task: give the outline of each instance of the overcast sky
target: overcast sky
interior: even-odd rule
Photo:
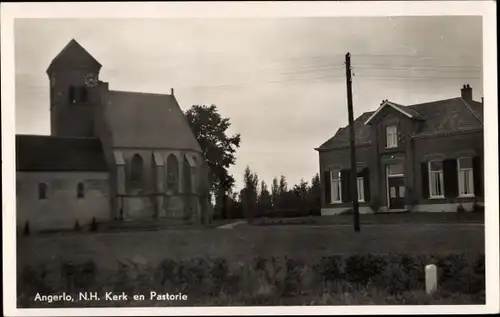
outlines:
[[[49,134],[49,84],[45,70],[52,59],[73,37],[103,65],[100,75],[101,80],[109,82],[111,89],[169,94],[172,87],[183,111],[194,105],[216,105],[222,115],[231,119],[231,133],[240,133],[243,141],[237,152],[237,163],[231,170],[240,188],[243,171],[247,165],[269,184],[274,176],[286,175],[290,186],[303,178],[308,182],[319,169],[318,153],[314,149],[333,135],[338,128],[347,124],[346,92],[344,57],[347,51],[352,53],[354,116],[376,109],[382,99],[407,104],[457,97],[463,84],[471,84],[476,101],[482,97],[482,30],[480,17],[396,17],[347,18],[215,19],[161,19],[93,20],[17,19],[15,25],[16,93],[16,134]]]

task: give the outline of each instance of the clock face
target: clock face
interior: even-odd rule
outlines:
[[[87,73],[84,78],[85,85],[89,87],[93,87],[97,86],[98,82],[98,79],[96,75],[92,73]]]

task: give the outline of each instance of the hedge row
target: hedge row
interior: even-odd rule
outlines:
[[[147,293],[153,290],[160,292],[182,292],[195,297],[246,294],[250,296],[263,294],[284,297],[301,296],[351,292],[357,288],[372,288],[381,289],[390,294],[397,294],[408,291],[421,291],[425,289],[425,265],[433,263],[439,268],[439,290],[463,294],[485,294],[485,268],[484,255],[458,254],[439,255],[379,254],[332,256],[320,258],[312,264],[296,258],[266,258],[256,257],[251,263],[229,262],[224,259],[207,259],[201,258],[179,261],[168,259],[156,266],[122,261],[114,271],[101,270],[91,261],[80,263],[49,264],[35,267],[28,265],[23,267],[18,275],[18,292],[19,300],[22,305],[32,304],[31,300],[37,292],[50,293],[88,291],[106,292],[104,291]]]

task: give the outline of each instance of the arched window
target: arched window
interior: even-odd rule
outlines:
[[[179,173],[179,169],[177,157],[173,154],[170,154],[167,159],[167,189],[174,192],[178,190]]]
[[[77,198],[84,198],[84,184],[80,182],[80,183],[77,184]]]
[[[191,171],[191,167],[186,156],[184,156],[183,164],[184,164],[183,168],[184,188],[184,192],[189,193],[192,191],[192,186]]]
[[[135,154],[132,159],[131,166],[130,179],[132,184],[139,184],[142,182],[143,170],[143,161],[142,157],[138,154]]]
[[[48,185],[45,183],[39,183],[38,186],[38,196],[40,200],[47,199],[47,197]]]

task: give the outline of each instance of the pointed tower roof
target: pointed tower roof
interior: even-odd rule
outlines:
[[[102,65],[89,53],[73,38],[61,51],[52,61],[47,70],[47,73],[51,73],[52,69],[62,67],[67,68],[82,67],[86,67],[95,68],[99,71]]]

